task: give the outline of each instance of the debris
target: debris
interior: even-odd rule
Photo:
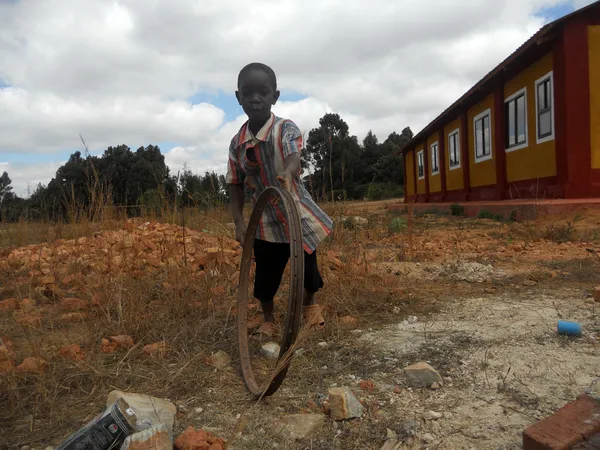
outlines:
[[[361,381],[359,385],[360,385],[361,389],[369,392],[375,391],[374,390],[375,387],[373,381],[369,380],[365,380]]]
[[[347,324],[347,325],[356,323],[358,319],[352,316],[344,316],[340,318],[340,322],[344,323],[342,324]]]
[[[425,413],[424,412],[423,418],[426,420],[437,420],[442,418],[442,414],[434,411],[429,411]]]
[[[269,342],[262,345],[261,350],[261,354],[269,359],[278,359],[279,357],[280,350],[280,346],[276,343],[273,342]]]
[[[175,440],[174,447],[179,450],[224,450],[225,446],[223,440],[202,429],[197,431],[191,425]]]
[[[155,343],[146,345],[143,349],[143,353],[147,355],[156,355],[163,356],[166,351],[167,351],[168,347],[166,342],[162,341]]]
[[[117,343],[119,348],[125,349],[129,349],[134,346],[134,340],[131,336],[127,335],[118,335],[116,336],[112,336],[111,335],[110,340]]]
[[[101,341],[101,349],[102,353],[106,353],[108,354],[113,353],[119,348],[119,344],[117,342],[113,341],[109,341],[108,339],[104,338]]]
[[[523,285],[527,287],[532,287],[537,285],[538,284],[537,281],[528,279],[523,281]]]
[[[321,348],[326,348],[328,345],[328,343],[326,342],[321,342],[316,345]]]
[[[271,424],[274,431],[283,435],[291,439],[306,439],[323,427],[324,423],[324,416],[321,414],[295,414],[273,420]]]
[[[171,433],[165,424],[158,424],[140,432],[132,434],[126,438],[120,449],[121,450],[172,450],[173,448]]]
[[[58,355],[62,357],[76,361],[83,361],[85,358],[85,354],[79,345],[75,344],[70,345],[62,348],[58,351]]]
[[[353,216],[352,219],[353,224],[358,227],[364,227],[368,226],[369,222],[368,219],[358,216]]]
[[[148,427],[157,425],[164,424],[171,434],[173,428],[176,412],[176,408],[174,404],[166,400],[154,397],[146,394],[142,394],[113,390],[108,395],[106,404],[108,406],[116,402],[120,399],[125,400],[133,409],[136,414],[138,424],[143,424]]]
[[[57,450],[76,450],[82,448],[89,450],[107,450],[115,448],[119,448],[126,438],[137,431],[142,431],[143,428],[138,427],[136,414],[124,399],[120,399],[116,402],[108,406],[102,414],[93,419],[58,446]],[[110,434],[105,432],[109,430]]]
[[[401,313],[401,308],[400,308],[396,306],[396,307],[393,308],[393,314],[397,314],[396,315]]]
[[[434,382],[441,383],[442,379],[439,373],[435,369],[425,362],[419,362],[419,363],[409,366],[404,369],[404,374],[409,384],[413,387],[431,387]]]
[[[16,371],[31,373],[36,373],[41,374],[46,368],[48,363],[44,359],[37,357],[29,357],[24,359],[24,360],[20,365],[16,367]]]
[[[407,321],[409,324],[413,324],[417,322],[418,320],[419,319],[415,316],[409,316],[407,320]]]
[[[576,336],[580,336],[582,333],[582,325],[577,322],[558,320],[557,325],[557,332],[559,335]]]
[[[335,420],[341,420],[361,417],[363,413],[363,407],[353,394],[350,389],[346,387],[338,388],[337,387],[329,390],[329,395],[330,411],[331,417]]]
[[[210,364],[218,369],[223,370],[228,367],[231,363],[231,359],[229,355],[220,349],[219,351],[210,356]]]

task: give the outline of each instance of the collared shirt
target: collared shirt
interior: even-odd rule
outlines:
[[[230,146],[226,180],[228,184],[242,184],[242,179],[252,194],[253,207],[264,189],[269,186],[282,186],[276,177],[285,169],[284,161],[286,157],[293,153],[300,153],[304,144],[300,130],[293,121],[277,117],[272,113],[270,118],[254,137],[246,122],[232,140]],[[293,179],[292,195],[298,202],[298,208],[302,229],[304,250],[310,254],[315,250],[321,241],[331,233],[333,221],[316,203],[305,188],[298,173]],[[256,237],[270,242],[285,243],[289,242],[284,209],[279,203],[268,203],[260,220]]]

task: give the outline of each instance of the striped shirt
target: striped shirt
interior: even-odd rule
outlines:
[[[239,184],[243,181],[252,194],[253,207],[264,189],[269,186],[282,186],[276,177],[284,171],[284,160],[289,154],[301,152],[303,145],[301,132],[294,122],[272,115],[255,137],[251,132],[247,121],[232,140],[230,146],[226,180],[228,184]],[[315,250],[321,241],[331,233],[333,221],[316,203],[305,188],[298,173],[293,179],[292,195],[298,202],[298,208],[302,229],[304,250],[310,254]],[[270,242],[281,243],[289,242],[284,211],[281,205],[268,203],[260,220],[256,237]]]

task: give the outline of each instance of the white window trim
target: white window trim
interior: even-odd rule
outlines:
[[[438,140],[430,145],[430,154],[431,156],[431,151],[435,145],[437,149],[437,163],[438,169],[435,173],[433,170],[433,158],[430,159],[432,159],[431,168],[431,174],[432,176],[439,175],[440,173],[440,159],[439,144]]]
[[[448,136],[448,160],[449,170],[453,170],[460,169],[461,167],[461,157],[460,134],[460,128],[458,128],[447,134],[449,135]],[[458,136],[457,137],[456,141],[457,145],[458,164],[454,166],[451,166],[450,163],[451,159],[451,155],[450,150],[451,152],[450,143],[450,137],[454,135]]]
[[[492,119],[491,108],[489,108],[482,112],[473,118],[474,148],[474,153],[475,163],[478,163],[486,161],[491,160],[493,156],[493,124]],[[477,140],[475,123],[480,119],[487,115],[489,115],[490,131],[490,154],[477,158],[476,146]]]
[[[505,143],[505,151],[510,152],[520,150],[528,147],[529,137],[528,122],[527,91],[526,87],[506,98],[504,103],[506,104],[522,94],[524,94],[525,116],[525,142],[521,144],[510,147],[508,146],[508,142]],[[506,123],[505,126],[509,126]],[[505,130],[504,130],[506,135],[506,128]],[[516,108],[515,113],[516,115]]]
[[[424,180],[425,178],[425,164],[424,149],[422,149],[417,151],[416,156],[417,159],[416,160],[417,172],[418,180]],[[423,176],[419,176],[419,155],[422,154],[423,154]]]
[[[551,71],[546,74],[537,80],[536,80],[534,85],[535,91],[535,107],[536,127],[535,131],[536,137],[536,143],[539,144],[546,142],[551,141],[555,139],[555,109],[554,92],[554,88],[553,71]],[[550,135],[543,138],[539,138],[539,127],[538,120],[539,122],[538,105],[538,84],[548,79],[550,79],[551,87],[550,91],[551,109],[551,122],[552,132]]]

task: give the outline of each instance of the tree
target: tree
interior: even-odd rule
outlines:
[[[0,177],[0,202],[3,201],[4,197],[9,194],[12,193],[12,187],[11,185],[12,181],[6,171],[4,171],[2,175]]]

